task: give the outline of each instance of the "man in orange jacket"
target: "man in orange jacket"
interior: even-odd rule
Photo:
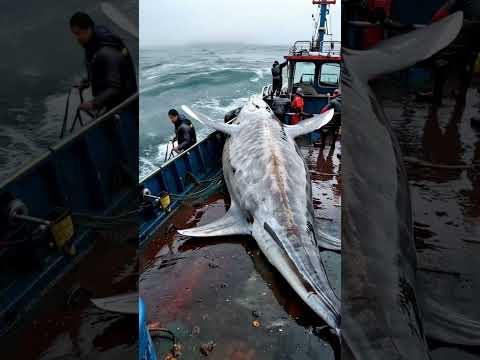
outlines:
[[[304,112],[304,107],[303,92],[302,88],[298,87],[296,91],[296,95],[292,103],[292,110],[296,114],[292,115],[291,122],[292,125],[298,124],[300,122],[302,113]]]

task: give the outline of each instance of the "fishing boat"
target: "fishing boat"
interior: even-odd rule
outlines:
[[[263,86],[261,93],[265,101],[272,107],[277,100],[292,101],[297,88],[301,87],[304,93],[305,113],[314,114],[319,114],[328,101],[334,90],[340,87],[341,41],[328,41],[324,40],[327,24],[327,16],[329,9],[329,5],[333,5],[337,2],[333,0],[314,0],[313,4],[318,6],[318,17],[316,23],[314,36],[311,41],[296,41],[285,58],[288,62],[288,81],[279,96],[270,97],[272,85]],[[144,245],[155,231],[167,221],[181,202],[178,200],[194,191],[201,182],[213,177],[221,171],[221,155],[225,139],[223,135],[218,132],[214,132],[204,139],[174,158],[167,161],[157,170],[140,181],[145,202],[150,199],[158,205],[152,212],[150,220],[146,219],[140,226],[140,245]],[[287,111],[283,115],[284,124],[290,124],[292,113]]]
[[[330,40],[326,40],[327,30],[327,16],[329,13],[329,5],[333,5],[337,2],[329,0],[317,0],[312,3],[318,6],[319,10],[315,21],[314,32],[311,40],[307,41],[301,40],[294,43],[285,59],[287,62],[287,75],[288,81],[283,87],[278,99],[269,97],[272,91],[272,85],[265,86],[262,90],[262,94],[265,100],[275,109],[277,101],[283,99],[289,101],[293,100],[296,90],[300,87],[304,92],[305,113],[318,114],[327,103],[334,90],[340,88],[341,45],[341,41]],[[283,120],[285,124],[290,124],[292,113],[287,112]]]
[[[162,237],[166,233],[171,233],[172,228],[185,225],[185,219],[176,215],[183,205],[206,198],[216,191],[223,190],[222,153],[225,142],[225,136],[218,132],[213,132],[204,139],[177,156],[167,161],[157,170],[140,181],[140,189],[143,201],[143,211],[139,231],[140,245],[145,252],[152,241]],[[292,101],[297,88],[301,87],[304,93],[305,113],[312,114],[319,114],[329,100],[335,89],[339,88],[340,81],[341,45],[339,41],[325,40],[327,33],[327,19],[330,5],[337,3],[333,0],[314,0],[313,4],[318,8],[315,24],[314,35],[310,41],[296,41],[285,58],[288,64],[288,81],[284,86],[280,94],[271,95],[272,85],[267,85],[262,88],[260,94],[285,124],[290,124],[292,114],[288,107],[283,105]],[[140,325],[141,346],[140,355],[142,359],[152,359],[150,348],[152,342],[145,337],[149,334],[146,328],[147,321],[143,321]],[[310,154],[315,142],[321,135],[318,132],[302,141],[302,145]],[[145,306],[141,309],[144,316],[148,319]],[[236,121],[234,116],[229,121]],[[274,109],[280,109],[279,113]]]
[[[41,299],[45,292],[62,278],[90,251],[97,239],[93,223],[106,225],[108,221],[121,220],[113,215],[133,205],[136,195],[138,161],[135,150],[138,146],[138,119],[136,113],[126,110],[139,99],[137,93],[122,103],[63,139],[48,149],[37,159],[0,184],[0,335],[6,334]]]

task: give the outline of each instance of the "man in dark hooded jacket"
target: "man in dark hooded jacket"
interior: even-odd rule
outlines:
[[[272,69],[271,69],[273,81],[272,86],[272,95],[271,93],[272,99],[275,94],[280,92],[283,84],[282,72],[283,68],[287,65],[287,61],[281,64],[280,65],[278,61],[275,61],[272,66]]]
[[[78,12],[70,18],[70,27],[77,40],[85,50],[85,57],[88,76],[88,80],[83,81],[80,87],[85,88],[91,85],[93,100],[82,103],[79,107],[82,110],[88,111],[105,109],[108,110],[119,104],[137,92],[136,71],[130,54],[123,41],[104,26],[96,26],[90,16],[84,13]]]
[[[331,137],[331,143],[334,147],[337,139],[341,124],[342,100],[342,93],[340,89],[336,89],[333,93],[332,97],[329,99],[328,104],[320,111],[323,113],[331,109],[334,109],[335,113],[333,118],[331,122],[326,126],[322,130],[321,149],[325,148],[327,137],[329,134]]]
[[[167,113],[172,123],[174,124],[177,143],[177,145],[172,149],[177,153],[184,151],[196,143],[196,133],[192,123],[184,116],[178,113],[178,110],[172,109]]]

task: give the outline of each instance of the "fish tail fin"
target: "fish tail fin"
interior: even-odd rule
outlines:
[[[348,68],[353,70],[362,80],[367,81],[382,75],[405,69],[419,62],[427,59],[450,44],[457,36],[460,31],[463,24],[463,12],[457,12],[440,21],[421,29],[410,32],[404,35],[397,36],[381,42],[378,46],[368,50],[360,51],[348,49],[344,49],[345,60],[348,64]]]

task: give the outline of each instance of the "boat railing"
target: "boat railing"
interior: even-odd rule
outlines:
[[[262,97],[265,97],[270,95],[272,91],[272,84],[267,85],[269,86],[264,86],[262,89]]]
[[[328,41],[315,42],[309,41],[296,41],[293,46],[290,50],[290,55],[295,56],[308,55],[312,55],[312,53],[316,53],[328,56],[341,56],[341,42],[339,41],[328,40]]]
[[[311,41],[296,41],[293,46],[290,50],[290,55],[308,55],[311,50],[312,45]]]

